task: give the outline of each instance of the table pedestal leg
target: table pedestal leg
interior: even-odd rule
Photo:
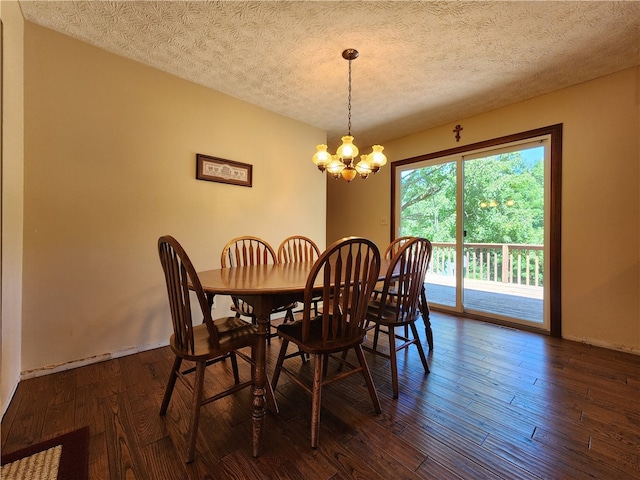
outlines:
[[[254,311],[256,315],[258,330],[258,334],[260,338],[255,348],[254,384],[253,411],[252,417],[253,427],[253,457],[259,457],[262,447],[262,435],[264,423],[264,418],[266,414],[265,402],[266,362],[266,345],[267,333],[271,309],[271,302],[265,299],[254,302]]]

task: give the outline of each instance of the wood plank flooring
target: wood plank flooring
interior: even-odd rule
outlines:
[[[263,453],[258,459],[251,456],[251,396],[248,389],[203,407],[194,463],[183,463],[190,394],[179,382],[165,418],[157,415],[172,359],[168,348],[162,348],[21,382],[1,424],[1,450],[6,453],[86,425],[90,426],[90,479],[426,479],[640,479],[640,357],[433,312],[434,350],[429,354],[430,374],[424,375],[416,350],[400,356],[400,399],[392,400],[388,360],[366,354],[382,404],[382,414],[375,415],[363,380],[356,376],[327,387],[323,393],[319,449],[310,449],[310,398],[283,374],[276,393],[281,414],[268,413],[265,424]],[[228,364],[211,366],[205,389],[214,389],[228,372]],[[269,363],[272,368],[281,342],[274,338],[268,350]],[[298,367],[311,372],[310,364]]]

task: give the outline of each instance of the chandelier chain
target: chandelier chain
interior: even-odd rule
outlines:
[[[351,133],[351,95],[352,89],[351,84],[352,72],[351,65],[352,61],[350,58],[348,62],[349,63],[348,76],[348,134],[350,137]]]

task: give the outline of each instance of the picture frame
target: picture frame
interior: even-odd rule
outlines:
[[[250,187],[252,187],[252,165],[202,154],[196,154],[196,179],[208,181]]]

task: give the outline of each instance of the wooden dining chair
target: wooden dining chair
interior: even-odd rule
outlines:
[[[391,259],[399,250],[404,244],[413,239],[417,237],[414,236],[401,236],[391,241],[385,250],[384,254],[384,258]]]
[[[310,239],[304,236],[291,236],[282,241],[278,249],[278,263],[285,263],[315,262],[318,258],[320,254],[319,247]],[[315,314],[317,315],[320,298],[316,296],[313,302]]]
[[[364,349],[390,360],[393,392],[393,398],[398,398],[399,390],[397,359],[397,352],[415,344],[426,374],[430,372],[416,327],[415,322],[421,315],[420,306],[425,276],[428,269],[432,251],[432,246],[429,240],[416,237],[407,241],[400,247],[392,258],[385,277],[380,295],[370,302],[366,315],[366,321],[375,326],[376,334],[381,333],[387,334],[389,339],[388,352],[377,345],[377,340],[371,347],[365,344]],[[398,333],[396,329],[408,327],[411,335]]]
[[[390,260],[398,251],[400,247],[415,237],[411,236],[401,236],[391,241],[385,250],[383,257]],[[373,342],[373,348],[376,348],[379,336],[379,325],[375,325],[375,328]],[[374,290],[373,298],[376,299],[382,294],[382,286],[379,282]],[[392,294],[395,286],[393,284],[389,289],[389,294]],[[405,326],[405,336],[408,336],[408,326]],[[369,322],[367,322],[368,327]]]
[[[224,247],[221,256],[221,268],[254,265],[275,264],[277,258],[274,249],[264,240],[254,236],[242,236],[230,240]],[[238,297],[232,297],[232,310],[235,311],[237,317],[246,316],[250,318],[253,324],[257,324],[257,320],[255,316],[253,307]],[[285,313],[283,322],[292,322],[294,318],[293,310],[297,307],[297,303],[293,303],[282,306],[280,306],[272,310],[271,314]],[[277,335],[271,331],[271,322],[269,322],[267,333],[267,341],[269,345],[272,337]]]
[[[273,376],[273,386],[275,390],[281,371],[312,396],[311,427],[311,448],[318,447],[321,398],[322,388],[326,385],[360,372],[364,378],[376,412],[381,413],[380,402],[362,348],[362,343],[366,334],[364,327],[365,314],[380,270],[380,252],[373,242],[359,237],[349,237],[335,243],[322,253],[311,269],[305,286],[302,318],[292,323],[286,323],[278,326],[277,333],[283,339]],[[299,349],[309,354],[314,362],[313,384],[305,380],[303,372],[284,366],[289,342],[297,345]],[[345,366],[349,369],[328,376],[328,362],[330,358],[336,360],[340,366]],[[336,354],[355,349],[359,365],[351,364]],[[322,298],[323,306],[321,315],[313,315],[313,299],[318,293]],[[318,279],[322,282],[321,291],[313,287]]]
[[[177,240],[170,236],[163,236],[158,239],[158,250],[165,278],[173,328],[173,333],[170,338],[170,347],[175,357],[160,409],[160,415],[165,416],[177,378],[193,393],[187,439],[186,463],[193,462],[201,406],[236,392],[253,384],[253,372],[252,380],[240,382],[237,359],[239,357],[253,364],[254,354],[254,345],[261,340],[257,333],[257,327],[239,318],[231,317],[212,319],[209,305],[204,293],[198,276],[188,256]],[[206,367],[226,358],[231,360],[234,384],[211,396],[204,398],[204,383]],[[191,295],[196,296],[200,307],[199,313],[191,310]],[[266,396],[271,405],[275,405],[272,391],[267,384]],[[183,360],[196,365],[185,370],[181,369]],[[247,356],[239,350],[247,347],[251,349],[251,355]],[[192,381],[190,374],[195,372],[195,377]]]
[[[423,288],[421,294],[420,306],[429,350],[433,350],[433,336],[430,319],[430,312],[428,303],[426,297],[426,293],[424,287]],[[399,251],[400,247],[412,239],[417,237],[411,236],[401,236],[390,242],[385,251],[383,258],[390,259]],[[374,348],[376,348],[380,330],[376,329],[373,341]],[[378,285],[374,291],[374,298],[377,298],[381,292]],[[408,336],[408,326],[405,326],[405,337]],[[388,292],[393,293],[393,287]]]
[[[310,239],[308,237],[296,235],[297,236],[291,236],[282,241],[278,249],[277,255],[279,263],[289,263],[312,262],[316,261],[320,254],[319,247]]]

